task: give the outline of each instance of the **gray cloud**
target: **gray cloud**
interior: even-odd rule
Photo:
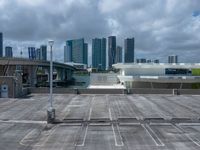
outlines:
[[[136,57],[159,58],[162,60],[167,60],[167,55],[174,54],[180,55],[181,61],[194,62],[199,62],[200,48],[200,15],[193,15],[200,10],[200,0],[125,0],[58,0],[36,0],[32,1],[28,0],[0,0],[0,29],[4,34],[5,40],[5,44],[9,44],[14,45],[16,52],[14,52],[17,56],[22,48],[26,51],[26,46],[31,45],[37,46],[46,43],[49,38],[56,40],[55,51],[55,59],[60,61],[63,60],[63,47],[67,39],[71,39],[84,37],[86,41],[91,44],[91,39],[95,37],[106,37],[112,34],[117,36],[118,44],[123,46],[123,39],[127,37],[135,37],[136,43]]]

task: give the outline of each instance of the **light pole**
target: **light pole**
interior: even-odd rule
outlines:
[[[47,111],[47,122],[49,123],[53,123],[55,119],[55,109],[53,107],[53,96],[52,98],[53,90],[53,64],[52,60],[53,56],[52,49],[54,42],[53,40],[49,40],[49,43],[48,41],[50,48],[50,81],[49,79],[50,83],[50,92],[49,103],[49,107]]]

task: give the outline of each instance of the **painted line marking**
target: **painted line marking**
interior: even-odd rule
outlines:
[[[82,144],[75,144],[75,146],[78,146],[83,147],[85,144],[87,134],[88,130],[88,126],[87,124],[86,128],[83,140]],[[83,125],[82,129],[84,127]]]
[[[185,132],[183,128],[179,125],[172,125],[173,127],[181,133],[182,133],[191,141],[195,144],[200,147],[200,143],[199,139],[198,139],[195,137],[193,138]]]
[[[27,138],[28,139],[29,135],[31,135],[34,131],[35,133],[36,129],[31,130],[28,134],[27,133],[25,137],[24,135],[24,137],[19,143],[20,145],[27,146],[27,144],[24,144],[24,141],[34,141],[32,140],[29,139],[29,140],[24,140]]]
[[[119,147],[124,146],[124,143],[123,143],[121,135],[119,129],[118,125],[115,126],[117,126],[118,134],[119,138],[120,136],[120,140],[121,144],[118,144],[116,135],[113,123],[112,125],[113,134],[114,136],[115,146]]]
[[[146,124],[146,125],[142,124],[141,125],[146,131],[149,134],[153,141],[154,141],[155,144],[156,144],[156,146],[165,146],[165,144],[161,141],[161,139],[159,139],[155,132],[150,128],[150,126]],[[155,138],[153,136],[155,136]],[[152,132],[150,133],[150,132]],[[156,139],[155,139],[156,138]]]
[[[112,122],[112,117],[111,110],[109,107],[109,117]]]
[[[90,121],[91,120],[92,108],[90,108],[88,120]]]
[[[72,103],[76,100],[78,99],[79,95],[77,95],[73,97],[72,96],[71,100],[62,111],[63,112],[63,116],[62,119],[63,120],[69,115],[70,111],[71,111],[69,107],[71,106],[69,105],[73,105],[70,103]]]
[[[33,146],[39,146],[37,147],[42,146],[44,146],[47,141],[48,141],[50,137],[55,131],[57,127],[58,126],[56,126],[52,128],[50,133],[45,135],[47,135],[47,138],[44,140],[45,141],[40,144],[36,144]]]
[[[84,105],[77,105],[73,104],[75,105],[72,104],[67,106],[70,107],[82,107]]]
[[[95,100],[95,95],[94,95],[91,101],[91,106],[90,106],[88,119],[90,122],[91,118],[91,117],[93,109],[92,109],[94,98]]]
[[[118,125],[116,125],[117,130],[119,138],[120,138],[120,143],[122,144],[118,144],[116,135],[115,131],[116,132],[114,128],[114,126],[112,123],[112,129],[115,143],[115,146],[120,147],[120,146],[124,146],[124,145],[120,132]],[[111,121],[113,120],[111,110],[109,106],[109,117]]]
[[[47,124],[47,121],[39,121],[25,120],[0,120],[0,123],[18,123],[31,124]]]
[[[131,106],[132,109],[135,115],[135,118],[138,120],[143,120],[144,118],[140,113],[139,117],[138,115],[135,111],[133,107]],[[133,97],[131,96],[127,96],[127,100],[128,98],[131,102],[133,100],[134,101]],[[132,104],[136,106],[134,107],[138,107],[134,104]]]

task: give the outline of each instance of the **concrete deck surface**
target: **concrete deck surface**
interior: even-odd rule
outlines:
[[[76,150],[159,150],[200,150],[200,125],[199,121],[200,115],[200,96],[195,96],[149,95],[80,95],[60,94],[54,95],[54,106],[56,110],[56,118],[64,122],[59,124],[49,125],[46,124],[46,112],[48,105],[48,95],[44,94],[34,94],[29,97],[21,99],[0,99],[0,150]],[[195,120],[188,122],[187,119]],[[175,119],[173,122],[167,121]],[[148,122],[143,120],[151,120]]]

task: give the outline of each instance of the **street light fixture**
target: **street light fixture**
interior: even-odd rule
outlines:
[[[50,83],[50,92],[49,103],[49,107],[47,111],[47,122],[49,123],[53,123],[55,119],[55,109],[53,107],[53,95],[52,97],[53,91],[53,64],[52,60],[53,56],[52,50],[54,42],[53,40],[49,40],[48,42],[50,47],[50,81],[49,79]]]

